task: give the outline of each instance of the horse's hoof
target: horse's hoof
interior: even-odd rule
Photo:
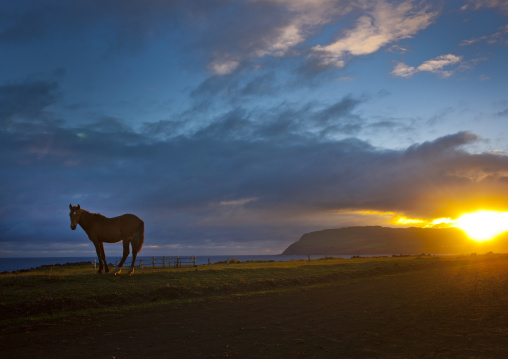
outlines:
[[[122,271],[118,271],[114,273],[115,276],[120,274],[121,272]]]
[[[135,272],[131,272],[130,271],[129,276],[133,276],[131,275]]]

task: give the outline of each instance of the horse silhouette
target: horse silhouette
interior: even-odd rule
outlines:
[[[119,274],[124,263],[129,253],[129,245],[132,245],[132,263],[129,275],[133,275],[136,257],[143,245],[144,241],[144,222],[139,218],[132,214],[125,214],[117,217],[109,218],[98,213],[92,213],[80,208],[80,205],[74,206],[69,204],[70,211],[71,229],[75,230],[78,224],[85,231],[89,238],[95,246],[99,261],[99,268],[98,273],[102,273],[103,267],[105,268],[105,272],[110,272],[107,263],[103,243],[115,243],[123,241],[123,256],[115,274]]]

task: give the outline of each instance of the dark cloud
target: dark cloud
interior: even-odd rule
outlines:
[[[278,90],[282,89],[285,85],[279,82],[274,71],[260,71],[253,74],[246,73],[239,70],[231,74],[225,75],[214,75],[210,76],[204,80],[194,89],[190,91],[190,95],[194,102],[193,110],[205,111],[214,106],[221,106],[224,104],[235,106],[241,106],[250,99],[255,98],[265,98],[274,95]]]
[[[7,44],[18,44],[41,39],[53,33],[63,31],[67,33],[81,33],[83,29],[99,24],[109,30],[106,37],[97,38],[97,40],[108,42],[108,51],[129,50],[141,49],[146,39],[173,33],[176,25],[183,22],[195,23],[204,20],[208,15],[230,3],[226,0],[215,0],[197,3],[183,0],[168,1],[158,0],[134,1],[112,0],[105,1],[99,0],[76,0],[71,3],[65,2],[52,2],[44,1],[36,2],[22,0],[5,4],[0,15],[0,43]]]
[[[443,156],[454,156],[461,146],[475,141],[480,139],[475,135],[468,132],[460,132],[456,134],[445,136],[433,141],[427,141],[422,144],[419,144],[410,146],[406,152],[406,156],[417,158],[428,158],[430,159]]]
[[[229,248],[255,243],[281,249],[295,239],[295,233],[330,226],[319,218],[332,212],[357,210],[394,211],[418,217],[452,216],[465,208],[472,208],[494,198],[502,200],[508,184],[508,156],[469,153],[462,147],[479,140],[473,133],[461,132],[397,151],[378,149],[356,138],[337,139],[322,137],[322,129],[363,122],[355,113],[362,100],[347,96],[329,106],[285,104],[259,114],[238,108],[219,116],[207,125],[186,134],[161,138],[140,134],[113,117],[101,117],[91,124],[79,127],[55,126],[41,134],[38,122],[28,123],[33,129],[24,136],[16,136],[11,132],[1,131],[2,164],[6,170],[0,178],[2,202],[0,226],[9,234],[3,241],[16,241],[18,237],[35,241],[60,241],[76,233],[68,233],[67,205],[79,203],[85,208],[112,216],[129,211],[140,215],[147,224],[147,237],[152,245],[179,245],[188,251],[188,246],[225,246]],[[28,227],[43,226],[46,230],[33,237]],[[11,116],[19,116],[25,112],[11,110]],[[337,225],[347,225],[337,216]]]
[[[468,9],[477,10],[483,8],[493,8],[498,10],[505,15],[508,16],[508,2],[505,0],[467,0],[468,5],[465,5],[461,8],[465,10]]]
[[[0,111],[6,121],[0,132],[0,143],[2,167],[0,194],[2,198],[0,227],[6,235],[1,239],[9,249],[17,240],[24,243],[61,242],[69,238],[67,208],[69,203],[79,203],[85,208],[112,216],[128,212],[139,214],[146,222],[151,245],[178,246],[183,249],[246,246],[265,246],[281,249],[295,239],[297,232],[350,224],[339,216],[330,226],[330,213],[349,211],[394,211],[410,216],[430,218],[455,215],[461,211],[508,200],[503,195],[508,184],[508,157],[490,154],[470,154],[464,147],[480,140],[474,133],[461,132],[411,146],[404,150],[382,150],[351,136],[371,127],[371,123],[358,115],[358,110],[368,99],[347,95],[330,104],[283,102],[270,108],[250,109],[238,106],[205,121],[192,122],[195,117],[206,119],[205,112],[195,108],[188,111],[185,118],[145,125],[144,132],[137,132],[120,119],[110,116],[99,116],[79,126],[58,119],[47,109],[58,100],[59,88],[57,80],[28,79],[0,87]]]
[[[276,74],[272,71],[268,72],[256,77],[247,83],[241,90],[241,94],[244,96],[250,96],[254,95],[259,96],[259,95],[268,96],[274,94],[279,87],[276,81]]]
[[[107,31],[100,35],[95,31],[95,41],[105,45],[108,55],[127,52],[135,53],[144,48],[146,41],[157,37],[165,39],[172,48],[177,46],[203,59],[207,66],[213,67],[213,63],[242,62],[251,58],[258,58],[269,53],[285,53],[290,46],[286,42],[294,40],[285,38],[287,27],[300,16],[304,16],[287,3],[264,1],[247,1],[213,0],[202,2],[179,0],[168,1],[162,0],[131,1],[117,0],[76,0],[71,3],[42,1],[36,2],[21,0],[4,6],[0,14],[0,43],[6,45],[17,45],[41,40],[63,31],[67,34],[71,33],[78,37],[84,36],[85,30],[98,26]],[[310,10],[317,10],[318,5],[308,5]],[[184,32],[186,39],[182,41]]]
[[[195,109],[207,109],[215,100],[223,100],[225,99],[229,102],[235,102],[234,99],[236,99],[240,90],[240,84],[238,78],[232,75],[221,76],[217,75],[214,75],[207,78],[194,89],[190,92],[190,96],[196,101]]]
[[[14,124],[29,121],[39,121],[48,120],[50,116],[47,111],[48,107],[56,102],[59,96],[59,90],[58,81],[51,79],[38,79],[29,77],[22,81],[9,83],[0,87],[0,119],[2,128],[6,130]]]
[[[312,86],[326,78],[332,76],[337,78],[337,67],[331,64],[326,64],[322,62],[319,58],[310,56],[305,56],[300,63],[295,66],[294,75],[294,83],[299,86]]]
[[[212,51],[207,51],[212,57],[207,62],[235,60],[242,61],[251,57],[258,57],[260,52],[269,48],[273,40],[278,37],[283,29],[291,20],[294,15],[288,12],[284,4],[273,2],[261,1],[257,2],[237,2],[233,8],[225,7],[210,15],[221,21],[214,21],[209,17],[200,30],[207,35],[198,41],[198,47]],[[250,19],[257,19],[251,22]]]
[[[496,112],[496,116],[498,116],[504,118],[508,118],[508,109],[506,109],[504,110],[497,113]]]
[[[314,101],[297,103],[285,101],[278,103],[271,107],[250,108],[245,104],[246,100],[241,101],[239,96],[237,101],[230,99],[240,95],[238,91],[232,91],[228,93],[226,104],[222,101],[221,92],[207,91],[207,95],[203,97],[207,105],[203,105],[201,97],[197,98],[192,108],[183,112],[171,120],[163,120],[143,125],[147,135],[162,137],[192,136],[225,137],[239,139],[245,137],[253,139],[276,140],[280,139],[284,141],[292,137],[314,137],[325,138],[337,136],[341,137],[355,135],[370,126],[367,121],[357,114],[358,108],[368,100],[366,98],[349,95],[328,104],[322,104]],[[210,116],[211,109],[220,113],[215,116]],[[202,83],[199,87],[199,93],[206,90],[201,89]],[[230,110],[224,112],[223,107]]]
[[[334,3],[300,3],[269,1],[247,1],[213,0],[201,2],[181,0],[168,1],[160,0],[133,1],[115,0],[77,0],[70,3],[62,1],[52,2],[45,1],[35,2],[20,0],[4,7],[0,14],[0,44],[15,46],[48,39],[57,34],[63,33],[86,44],[93,43],[96,51],[104,51],[103,55],[113,56],[139,53],[151,39],[160,39],[173,49],[177,49],[186,54],[186,66],[191,62],[202,69],[206,67],[211,73],[224,75],[243,67],[254,68],[254,64],[265,57],[300,56],[305,59],[309,50],[304,47],[307,36],[331,20],[331,14],[340,15],[350,11],[351,4],[345,5],[341,0]],[[322,71],[317,63],[305,65],[309,71]]]

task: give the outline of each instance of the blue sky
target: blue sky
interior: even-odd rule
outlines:
[[[0,234],[0,256],[45,256],[94,255],[95,250],[83,231],[69,230],[68,203],[112,217],[125,213],[136,213],[146,224],[144,255],[278,254],[307,231],[356,225],[393,225],[394,218],[402,217],[432,220],[482,208],[508,210],[508,0],[452,1],[290,0],[130,1],[8,1],[0,0]],[[105,253],[120,254],[121,246],[112,244]]]

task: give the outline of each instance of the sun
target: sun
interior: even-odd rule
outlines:
[[[481,210],[476,212],[468,213],[461,215],[455,222],[453,226],[462,229],[472,239],[481,242],[490,240],[508,230],[508,212],[504,212],[488,210]]]

